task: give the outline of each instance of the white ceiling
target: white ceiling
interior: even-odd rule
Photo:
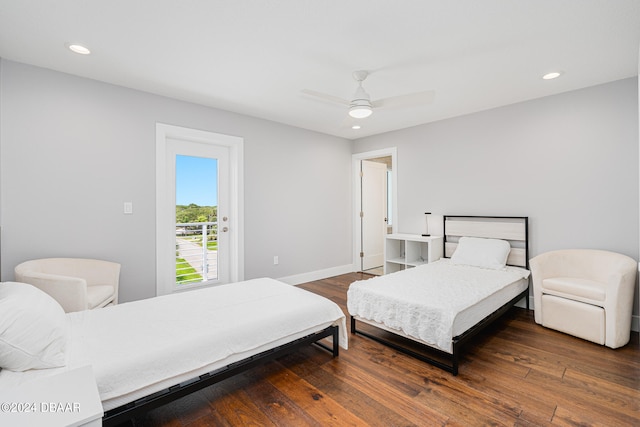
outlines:
[[[183,0],[0,0],[0,57],[235,112],[352,139],[357,138],[638,75],[638,56],[640,44],[640,0]],[[433,104],[418,107],[375,110],[358,131],[346,126],[347,108],[306,97],[299,91],[309,89],[349,99],[356,87],[351,72],[362,69],[372,73],[363,86],[374,99],[433,89],[437,92]],[[93,51],[88,57],[75,54],[64,48],[69,42],[83,43]],[[544,73],[555,70],[565,71],[562,77],[549,81],[540,79]]]

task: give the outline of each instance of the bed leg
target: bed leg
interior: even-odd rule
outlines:
[[[453,376],[457,376],[458,374],[458,352],[456,343],[454,343],[453,346],[452,361],[451,372]]]
[[[354,316],[350,316],[351,328],[351,332],[352,334],[356,334],[356,318],[355,320]]]
[[[338,326],[334,326],[332,336],[333,342],[332,353],[334,358],[339,356],[339,328]]]

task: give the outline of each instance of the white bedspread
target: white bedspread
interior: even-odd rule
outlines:
[[[447,352],[451,352],[452,327],[456,315],[465,309],[492,295],[506,286],[529,276],[529,270],[515,267],[508,267],[504,270],[495,270],[452,264],[447,258],[442,260],[395,273],[355,282],[350,285],[347,296],[347,307],[351,315],[381,323],[387,327],[423,341]]]
[[[323,329],[334,324],[340,327],[340,346],[347,348],[346,327],[344,313],[335,303],[318,295],[272,279],[263,278],[127,303],[101,309],[67,314],[70,329],[66,367],[48,370],[34,370],[21,373],[6,371],[0,372],[0,387],[40,375],[87,365],[92,365],[102,402],[115,398],[117,404],[104,405],[106,410],[124,403],[118,398],[124,396],[141,397],[132,393],[142,389],[147,394],[165,388],[175,379],[182,381],[203,373],[202,369],[218,368],[269,348]]]

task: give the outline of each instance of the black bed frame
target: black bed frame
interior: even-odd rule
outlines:
[[[315,344],[331,352],[334,358],[339,355],[339,327],[334,325],[312,334],[258,354],[211,372],[203,374],[196,378],[182,382],[166,389],[144,397],[135,401],[110,410],[106,411],[102,420],[104,426],[115,426],[135,417],[206,387],[217,383],[247,370],[291,353],[304,346]],[[319,342],[319,340],[331,336],[333,341],[331,347]]]
[[[449,364],[443,362],[439,360],[417,352],[401,345],[376,335],[360,330],[356,328],[356,318],[350,315],[351,329],[351,334],[359,334],[383,344],[403,353],[435,366],[453,374],[455,377],[458,373],[459,359],[461,348],[472,338],[504,314],[519,301],[524,297],[526,301],[526,309],[529,310],[529,285],[525,290],[462,334],[452,338],[452,354],[413,340],[422,348],[432,353],[438,354],[449,360]],[[446,225],[446,218],[472,218],[495,219],[512,219],[523,220],[525,227],[525,258],[528,269],[528,217],[483,216],[457,215],[444,215],[443,221]],[[444,225],[443,254],[445,254],[445,246],[447,239],[446,226]]]
[[[459,356],[462,346],[486,327],[509,310],[515,304],[524,297],[528,295],[528,287],[527,289],[471,328],[460,335],[452,338],[452,354],[426,345],[421,346],[430,351],[441,355],[450,360],[450,365],[439,360],[417,352],[391,341],[369,333],[356,329],[356,318],[351,315],[351,333],[361,335],[381,343],[403,353],[433,365],[451,373],[455,376],[458,374]]]

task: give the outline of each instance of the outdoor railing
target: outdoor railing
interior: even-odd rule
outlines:
[[[217,279],[218,275],[217,266],[217,222],[196,222],[194,223],[176,223],[176,285],[201,282]]]

